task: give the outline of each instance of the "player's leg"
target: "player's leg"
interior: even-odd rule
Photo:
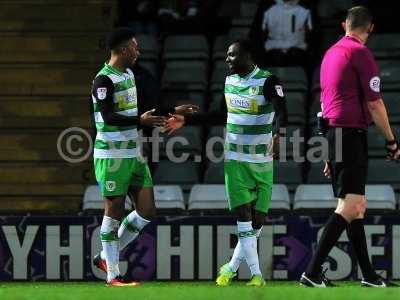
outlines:
[[[252,231],[251,222],[251,207],[250,203],[255,199],[255,195],[253,191],[255,188],[255,183],[248,180],[248,176],[243,168],[243,163],[233,160],[229,160],[224,162],[225,183],[228,199],[229,209],[238,215],[238,231],[243,231],[249,223]],[[229,285],[232,279],[237,275],[236,272],[241,261],[246,257],[245,250],[242,246],[243,244],[239,233],[238,236],[238,242],[235,248],[234,253],[230,262],[223,265],[219,271],[219,275],[216,280],[217,285],[224,286]],[[246,220],[245,222],[241,222],[241,220]]]
[[[129,193],[135,204],[135,210],[125,217],[118,231],[118,235],[120,240],[120,251],[131,242],[136,239],[141,231],[155,216],[156,212],[153,189],[153,184],[150,172],[146,162],[136,158],[132,172],[133,175],[132,180],[132,184],[129,189]]]
[[[129,183],[129,169],[130,159],[116,159],[106,158],[104,159],[95,159],[95,175],[100,187],[100,191],[104,199],[105,211],[100,231],[100,235],[103,251],[94,257],[94,264],[107,273],[107,282],[112,285],[134,285],[134,283],[123,282],[121,278],[118,266],[119,260],[119,246],[118,229],[124,213],[124,205]]]
[[[105,211],[100,231],[100,234],[103,251],[103,258],[106,263],[107,278],[107,282],[111,282],[115,278],[119,276],[120,274],[118,266],[119,258],[119,241],[117,232],[120,225],[120,221],[123,215],[124,211],[124,206],[125,196],[111,196],[107,197],[104,197]]]

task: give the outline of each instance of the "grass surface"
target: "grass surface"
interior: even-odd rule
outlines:
[[[124,299],[128,300],[169,299],[183,299],[187,300],[198,299],[207,299],[230,300],[235,299],[246,300],[271,299],[288,300],[307,299],[330,300],[328,299],[364,300],[368,299],[383,300],[400,299],[400,288],[388,288],[384,289],[361,288],[358,283],[338,283],[338,287],[326,289],[315,289],[300,287],[297,282],[267,282],[267,286],[260,288],[253,288],[245,286],[245,282],[234,282],[230,287],[216,287],[213,282],[146,282],[138,287],[107,287],[103,282],[64,282],[28,283],[2,282],[0,286],[0,300],[26,299],[33,300],[61,299],[110,300]]]

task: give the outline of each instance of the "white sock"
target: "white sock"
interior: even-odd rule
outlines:
[[[244,252],[241,246],[240,239],[238,239],[238,242],[234,250],[234,252],[231,259],[229,263],[229,266],[232,272],[237,272],[238,269],[242,261],[245,259]],[[262,230],[262,227],[256,230],[256,234],[257,240],[261,234]]]
[[[109,282],[117,276],[120,275],[118,264],[119,260],[119,253],[118,248],[119,244],[118,239],[118,229],[120,222],[107,216],[104,216],[103,219],[100,232],[101,241],[103,249],[103,256],[106,261],[107,265],[107,281]]]
[[[125,248],[128,244],[138,237],[139,233],[146,225],[150,223],[150,221],[143,218],[135,211],[133,211],[123,220],[118,230],[119,246],[120,251]],[[105,254],[102,250],[100,254],[101,259],[105,259]]]
[[[261,275],[257,250],[257,243],[256,230],[253,230],[251,221],[247,222],[237,222],[238,232],[239,239],[244,256],[249,267],[252,275]]]
[[[150,223],[150,221],[143,218],[138,214],[136,210],[132,212],[123,220],[121,225],[118,231],[118,235],[120,242],[120,250],[124,249],[127,245],[135,239],[136,239],[140,232],[146,225]]]

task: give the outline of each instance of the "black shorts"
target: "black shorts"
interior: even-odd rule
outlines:
[[[330,128],[326,134],[329,146],[329,164],[331,175],[331,180],[334,196],[340,198],[345,198],[346,194],[350,194],[365,195],[365,187],[367,178],[368,164],[368,150],[367,131],[362,129],[346,128]],[[341,131],[342,139],[337,139]]]

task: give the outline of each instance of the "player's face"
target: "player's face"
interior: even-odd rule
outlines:
[[[226,62],[232,74],[238,73],[241,69],[244,64],[244,57],[240,51],[240,47],[237,43],[233,43],[235,44],[230,45],[227,52]]]
[[[139,58],[140,54],[138,46],[138,44],[135,38],[133,38],[127,42],[125,49],[125,54],[126,62],[127,66],[131,66],[135,64],[136,60]]]

